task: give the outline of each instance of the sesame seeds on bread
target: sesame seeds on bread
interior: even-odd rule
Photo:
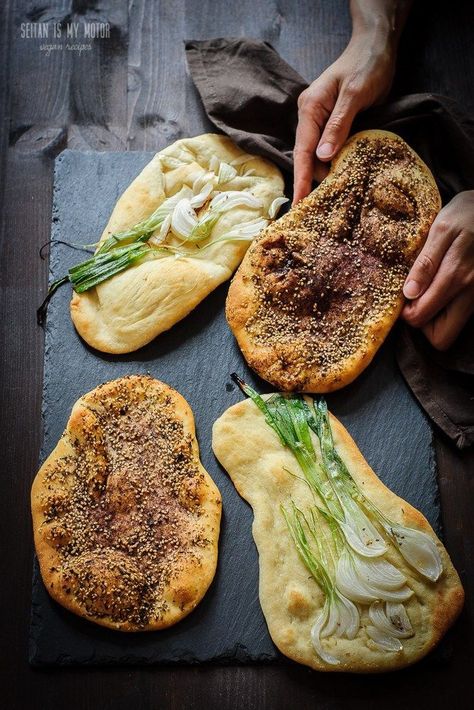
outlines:
[[[79,399],[74,406],[65,431],[56,447],[42,466],[33,483],[31,499],[35,545],[44,584],[52,597],[69,610],[95,623],[122,631],[136,631],[162,629],[176,623],[194,609],[206,592],[215,574],[222,500],[218,489],[200,462],[192,412],[183,397],[164,383],[147,376],[129,376],[101,385]]]
[[[326,392],[338,389],[352,382],[370,362],[398,317],[403,305],[403,283],[441,205],[439,193],[430,171],[417,155],[399,136],[386,131],[372,130],[356,134],[347,143],[333,162],[329,175],[309,196],[301,201],[284,216],[266,228],[250,247],[230,286],[226,307],[227,320],[249,365],[263,378],[283,391]]]

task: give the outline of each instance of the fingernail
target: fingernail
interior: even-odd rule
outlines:
[[[418,297],[421,292],[421,288],[420,284],[416,281],[411,279],[405,283],[403,288],[403,292],[406,298],[410,299],[414,299]]]
[[[332,143],[326,142],[319,146],[318,147],[316,152],[319,159],[325,159],[331,157],[333,153],[334,149],[334,147]]]

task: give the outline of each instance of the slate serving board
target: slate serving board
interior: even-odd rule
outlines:
[[[149,373],[176,388],[189,401],[195,416],[203,464],[217,483],[223,497],[223,518],[217,575],[203,601],[192,614],[169,630],[148,633],[122,634],[97,626],[70,613],[51,600],[42,583],[36,561],[34,566],[30,652],[32,665],[99,664],[139,664],[206,661],[239,662],[274,660],[281,657],[271,641],[258,601],[258,558],[251,534],[252,513],[213,456],[210,443],[212,422],[228,407],[242,398],[228,376],[234,370],[265,392],[270,388],[248,370],[226,323],[223,310],[228,285],[224,283],[182,322],[138,352],[123,356],[108,356],[90,349],[76,334],[69,316],[70,287],[62,287],[50,303],[46,328],[43,409],[44,436],[40,462],[48,456],[62,433],[74,402],[84,393],[107,380],[134,373]],[[371,366],[349,387],[328,397],[329,406],[348,428],[372,467],[391,489],[421,510],[435,528],[439,528],[438,494],[430,425],[406,388],[396,366],[393,349],[394,332],[379,352]],[[119,195],[152,157],[153,153],[102,153],[65,150],[56,160],[55,173],[52,238],[87,244],[97,240]],[[84,258],[84,254],[62,245],[52,245],[50,261],[50,281],[64,275],[70,266]]]

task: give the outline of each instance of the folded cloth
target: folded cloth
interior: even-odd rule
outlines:
[[[204,41],[187,40],[186,50],[189,69],[210,120],[244,149],[264,156],[290,173],[293,168],[292,150],[297,122],[297,98],[307,84],[299,74],[285,62],[269,43],[251,39],[235,38],[220,38]],[[429,94],[413,94],[367,110],[360,114],[354,123],[353,131],[374,128],[389,129],[402,136],[420,155],[433,171],[444,202],[448,201],[459,191],[474,188],[474,124],[450,98]],[[458,340],[448,352],[440,353],[433,349],[421,333],[402,324],[399,331],[396,351],[398,364],[409,387],[433,422],[461,449],[474,444],[474,321],[471,320]]]

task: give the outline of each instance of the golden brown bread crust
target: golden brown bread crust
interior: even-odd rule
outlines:
[[[324,602],[323,594],[296,552],[280,509],[281,503],[287,507],[290,500],[303,510],[314,504],[312,493],[303,480],[291,452],[282,446],[277,435],[251,400],[245,400],[229,408],[214,424],[212,445],[216,457],[229,474],[238,492],[252,507],[254,514],[252,531],[259,555],[259,597],[272,639],[281,652],[293,660],[319,670],[331,672],[356,672],[361,673],[391,671],[410,665],[425,656],[439,641],[456,619],[463,607],[464,593],[460,580],[446,550],[423,515],[387,488],[372,470],[348,432],[334,416],[330,418],[336,449],[364,494],[391,520],[422,530],[431,535],[436,542],[443,563],[443,573],[436,583],[429,582],[414,571],[392,546],[386,556],[405,576],[415,595],[405,605],[415,632],[414,637],[403,640],[403,651],[395,653],[379,650],[368,638],[364,627],[360,629],[354,640],[339,639],[327,650],[342,659],[340,665],[327,665],[315,652],[311,642],[311,629]],[[367,614],[362,612],[362,625],[368,624]]]
[[[130,376],[103,384],[80,398],[74,406],[64,434],[38,473],[33,483],[31,497],[35,546],[44,583],[51,596],[69,610],[95,623],[122,631],[160,630],[174,624],[191,612],[203,597],[215,574],[221,510],[221,498],[218,489],[200,462],[192,412],[184,398],[164,383],[147,376]]]
[[[83,293],[73,293],[70,305],[71,318],[80,336],[91,346],[103,352],[116,354],[133,352],[150,342],[157,336],[185,317],[214,289],[229,278],[240,263],[248,245],[248,241],[221,241],[204,250],[195,249],[196,257],[175,258],[174,254],[157,259],[144,260]],[[195,180],[206,175],[213,157],[225,162],[240,161],[237,175],[219,188],[223,190],[243,190],[260,200],[262,206],[256,209],[242,206],[233,208],[220,218],[212,230],[211,241],[216,240],[236,226],[259,217],[265,217],[273,200],[283,194],[283,179],[278,168],[263,158],[245,153],[226,136],[214,134],[205,134],[189,138],[181,139],[156,154],[120,197],[113,210],[100,241],[129,228],[146,218],[167,198],[174,195],[184,186],[192,187]],[[182,243],[175,238],[166,241],[177,248]]]
[[[227,320],[249,365],[262,377],[280,389],[288,391],[326,392],[338,389],[352,382],[370,362],[399,315],[403,305],[402,286],[410,267],[423,244],[431,224],[441,205],[439,193],[429,169],[401,138],[390,132],[372,130],[356,134],[346,144],[334,161],[329,174],[317,189],[264,231],[251,245],[230,286],[226,307]]]

